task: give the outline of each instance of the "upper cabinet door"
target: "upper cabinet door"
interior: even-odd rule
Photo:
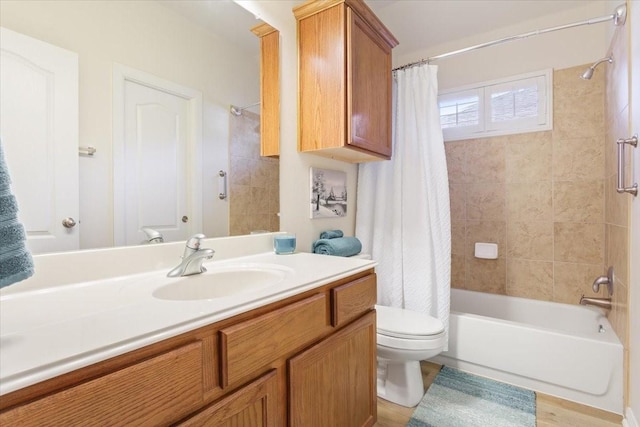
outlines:
[[[398,42],[362,0],[311,1],[294,8],[294,14],[298,22],[299,80],[299,151],[308,152],[349,162],[361,162],[390,159],[391,155],[391,90],[392,76],[391,50]]]
[[[27,232],[27,244],[32,253],[55,252],[79,249],[79,233],[78,118],[78,54],[4,28],[0,28],[0,134],[12,180],[12,190],[17,199],[19,207],[18,217]],[[62,223],[68,217],[67,226]]]
[[[391,49],[381,37],[361,18],[348,7],[347,12],[348,29],[347,34],[347,87],[349,88],[347,101],[348,133],[347,143],[355,147],[379,154],[385,158],[390,158],[392,153],[391,134]]]
[[[260,114],[261,128],[260,132],[261,136],[261,156],[279,157],[280,147],[280,122],[279,59],[279,31],[264,22],[250,30],[260,38],[260,55],[261,103]]]

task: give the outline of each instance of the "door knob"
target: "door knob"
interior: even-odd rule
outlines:
[[[64,227],[69,229],[74,227],[76,225],[76,221],[72,218],[70,217],[66,217],[68,218],[63,219],[62,224]]]

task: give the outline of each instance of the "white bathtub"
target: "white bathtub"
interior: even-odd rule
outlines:
[[[431,360],[435,362],[522,387],[619,414],[623,413],[623,347],[603,312],[598,308],[548,302],[468,291],[452,289],[450,325],[449,350]]]

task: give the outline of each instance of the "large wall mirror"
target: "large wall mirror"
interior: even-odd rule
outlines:
[[[261,22],[233,1],[71,0],[20,1],[4,0],[0,4],[0,25],[2,29],[2,99],[0,134],[20,209],[20,218],[29,232],[29,247],[36,253],[140,244],[148,240],[143,227],[162,232],[165,241],[183,240],[191,233],[202,232],[209,237],[245,234],[254,231],[274,231],[279,229],[279,160],[260,157],[260,63],[259,40],[249,29]],[[46,106],[36,110],[27,103],[34,98]],[[40,141],[34,146],[23,141]]]

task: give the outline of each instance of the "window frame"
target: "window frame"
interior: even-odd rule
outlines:
[[[480,123],[474,126],[451,127],[442,129],[445,142],[450,141],[462,140],[504,135],[552,130],[553,126],[553,69],[546,69],[537,71],[463,86],[440,91],[438,95],[438,108],[442,98],[449,99],[455,99],[456,95],[460,97],[467,96],[471,93],[477,93],[479,97],[479,108],[478,115]],[[538,116],[498,122],[492,122],[491,107],[491,95],[506,87],[524,87],[533,81],[537,82],[539,88],[538,103]]]

